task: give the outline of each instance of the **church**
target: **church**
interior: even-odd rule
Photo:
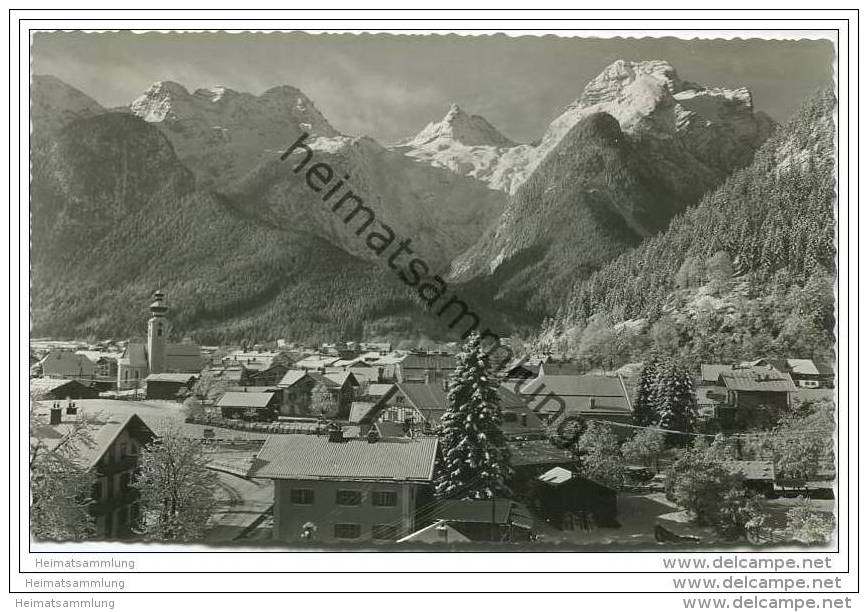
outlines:
[[[117,385],[119,390],[137,389],[149,375],[167,373],[200,373],[202,366],[202,359],[199,345],[190,343],[169,343],[168,338],[171,330],[171,326],[167,316],[169,310],[164,292],[159,290],[154,292],[150,308],[151,316],[148,321],[147,343],[130,342],[118,362]]]

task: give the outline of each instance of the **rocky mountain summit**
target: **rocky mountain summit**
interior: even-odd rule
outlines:
[[[557,287],[551,286],[552,270],[569,269],[584,277],[616,252],[666,227],[670,219],[738,168],[745,166],[775,126],[766,116],[754,112],[750,93],[745,89],[711,89],[681,80],[672,66],[664,61],[629,62],[620,60],[607,67],[586,86],[581,96],[552,122],[538,146],[506,149],[498,160],[495,175],[511,177],[508,190],[513,194],[501,218],[480,241],[452,263],[452,279],[466,281],[495,275],[501,295],[513,276],[525,278],[530,259],[537,268],[542,261],[549,272],[515,284],[522,296],[539,291],[541,282],[557,294]],[[607,141],[595,139],[599,156],[593,161],[571,139],[588,137],[588,129],[576,130],[576,126],[594,116],[596,125],[601,125],[601,116],[611,117],[620,129]],[[599,231],[580,230],[587,242],[579,252],[558,241],[574,242],[576,234],[546,231],[547,226],[570,227],[589,212],[599,215],[605,209],[608,221],[594,224]],[[625,228],[618,248],[606,236],[620,224]],[[573,184],[560,186],[562,176],[575,176]],[[583,164],[584,170],[575,175],[576,164]],[[611,156],[606,150],[621,151]],[[602,209],[598,202],[608,202]]]
[[[217,86],[193,91],[171,81],[157,82],[125,108],[110,113],[89,97],[52,77],[35,77],[32,92],[33,141],[34,291],[43,297],[38,318],[81,330],[121,328],[118,316],[152,268],[144,262],[159,262],[159,282],[198,302],[185,326],[221,335],[255,326],[258,337],[270,334],[270,325],[288,325],[282,309],[305,314],[291,325],[309,335],[345,324],[319,317],[324,297],[343,287],[380,287],[371,279],[384,272],[382,259],[358,236],[367,212],[337,214],[307,180],[307,170],[317,162],[330,165],[337,180],[376,214],[369,224],[411,241],[414,254],[428,262],[432,271],[472,292],[482,308],[522,317],[523,324],[533,324],[560,308],[568,288],[666,226],[671,218],[746,163],[774,125],[755,111],[748,90],[710,88],[683,81],[666,61],[618,62],[606,68],[550,126],[538,144],[514,143],[483,118],[453,105],[443,117],[397,145],[383,146],[371,137],[340,134],[302,91],[285,84],[255,95]],[[367,291],[364,304],[339,309],[356,330],[381,319],[387,302],[415,312],[399,293],[381,287],[381,296]],[[88,287],[89,295],[105,295],[117,278],[116,297],[95,307],[77,287]],[[96,259],[67,257],[80,244],[88,244]],[[285,159],[280,156],[305,133],[303,147]],[[311,262],[317,258],[339,263],[341,271]],[[299,283],[318,288],[308,296]],[[798,151],[785,163],[798,164]]]
[[[191,93],[182,85],[168,80],[155,83],[128,106],[131,113],[160,128],[172,143],[182,162],[192,170],[203,187],[225,188],[261,163],[276,156],[303,132],[317,136],[332,137],[340,135],[322,115],[311,100],[298,89],[286,85],[271,88],[259,96],[222,87],[198,89]]]

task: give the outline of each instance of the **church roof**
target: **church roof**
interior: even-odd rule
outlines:
[[[144,343],[129,343],[124,351],[119,363],[131,366],[132,367],[148,367],[148,362],[146,346]]]

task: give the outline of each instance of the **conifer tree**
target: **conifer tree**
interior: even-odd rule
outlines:
[[[694,423],[696,410],[696,401],[692,377],[689,371],[673,359],[668,361],[660,368],[653,401],[659,419],[658,424],[662,429],[682,431],[691,431]]]
[[[638,425],[646,426],[656,424],[659,420],[653,400],[659,374],[660,364],[660,359],[655,355],[643,364],[637,386],[634,407],[635,418]]]
[[[437,480],[437,495],[444,498],[489,499],[510,493],[506,484],[511,471],[509,453],[501,427],[502,419],[498,389],[499,383],[491,372],[488,354],[481,345],[479,334],[473,333],[458,356],[456,369],[450,378],[447,396],[447,410],[442,419],[442,431],[440,439],[443,460]]]

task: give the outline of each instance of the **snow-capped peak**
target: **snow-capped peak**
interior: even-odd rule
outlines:
[[[149,122],[160,122],[170,118],[174,118],[176,104],[178,100],[182,100],[191,97],[188,91],[183,85],[170,81],[156,81],[145,92],[130,104],[130,110],[134,114]]]
[[[438,142],[438,146],[447,146],[452,143],[470,147],[480,146],[507,147],[516,146],[513,142],[502,134],[484,118],[478,115],[470,115],[460,108],[457,104],[453,103],[442,120],[430,123],[413,138],[405,142],[406,146],[417,147],[423,146]]]

